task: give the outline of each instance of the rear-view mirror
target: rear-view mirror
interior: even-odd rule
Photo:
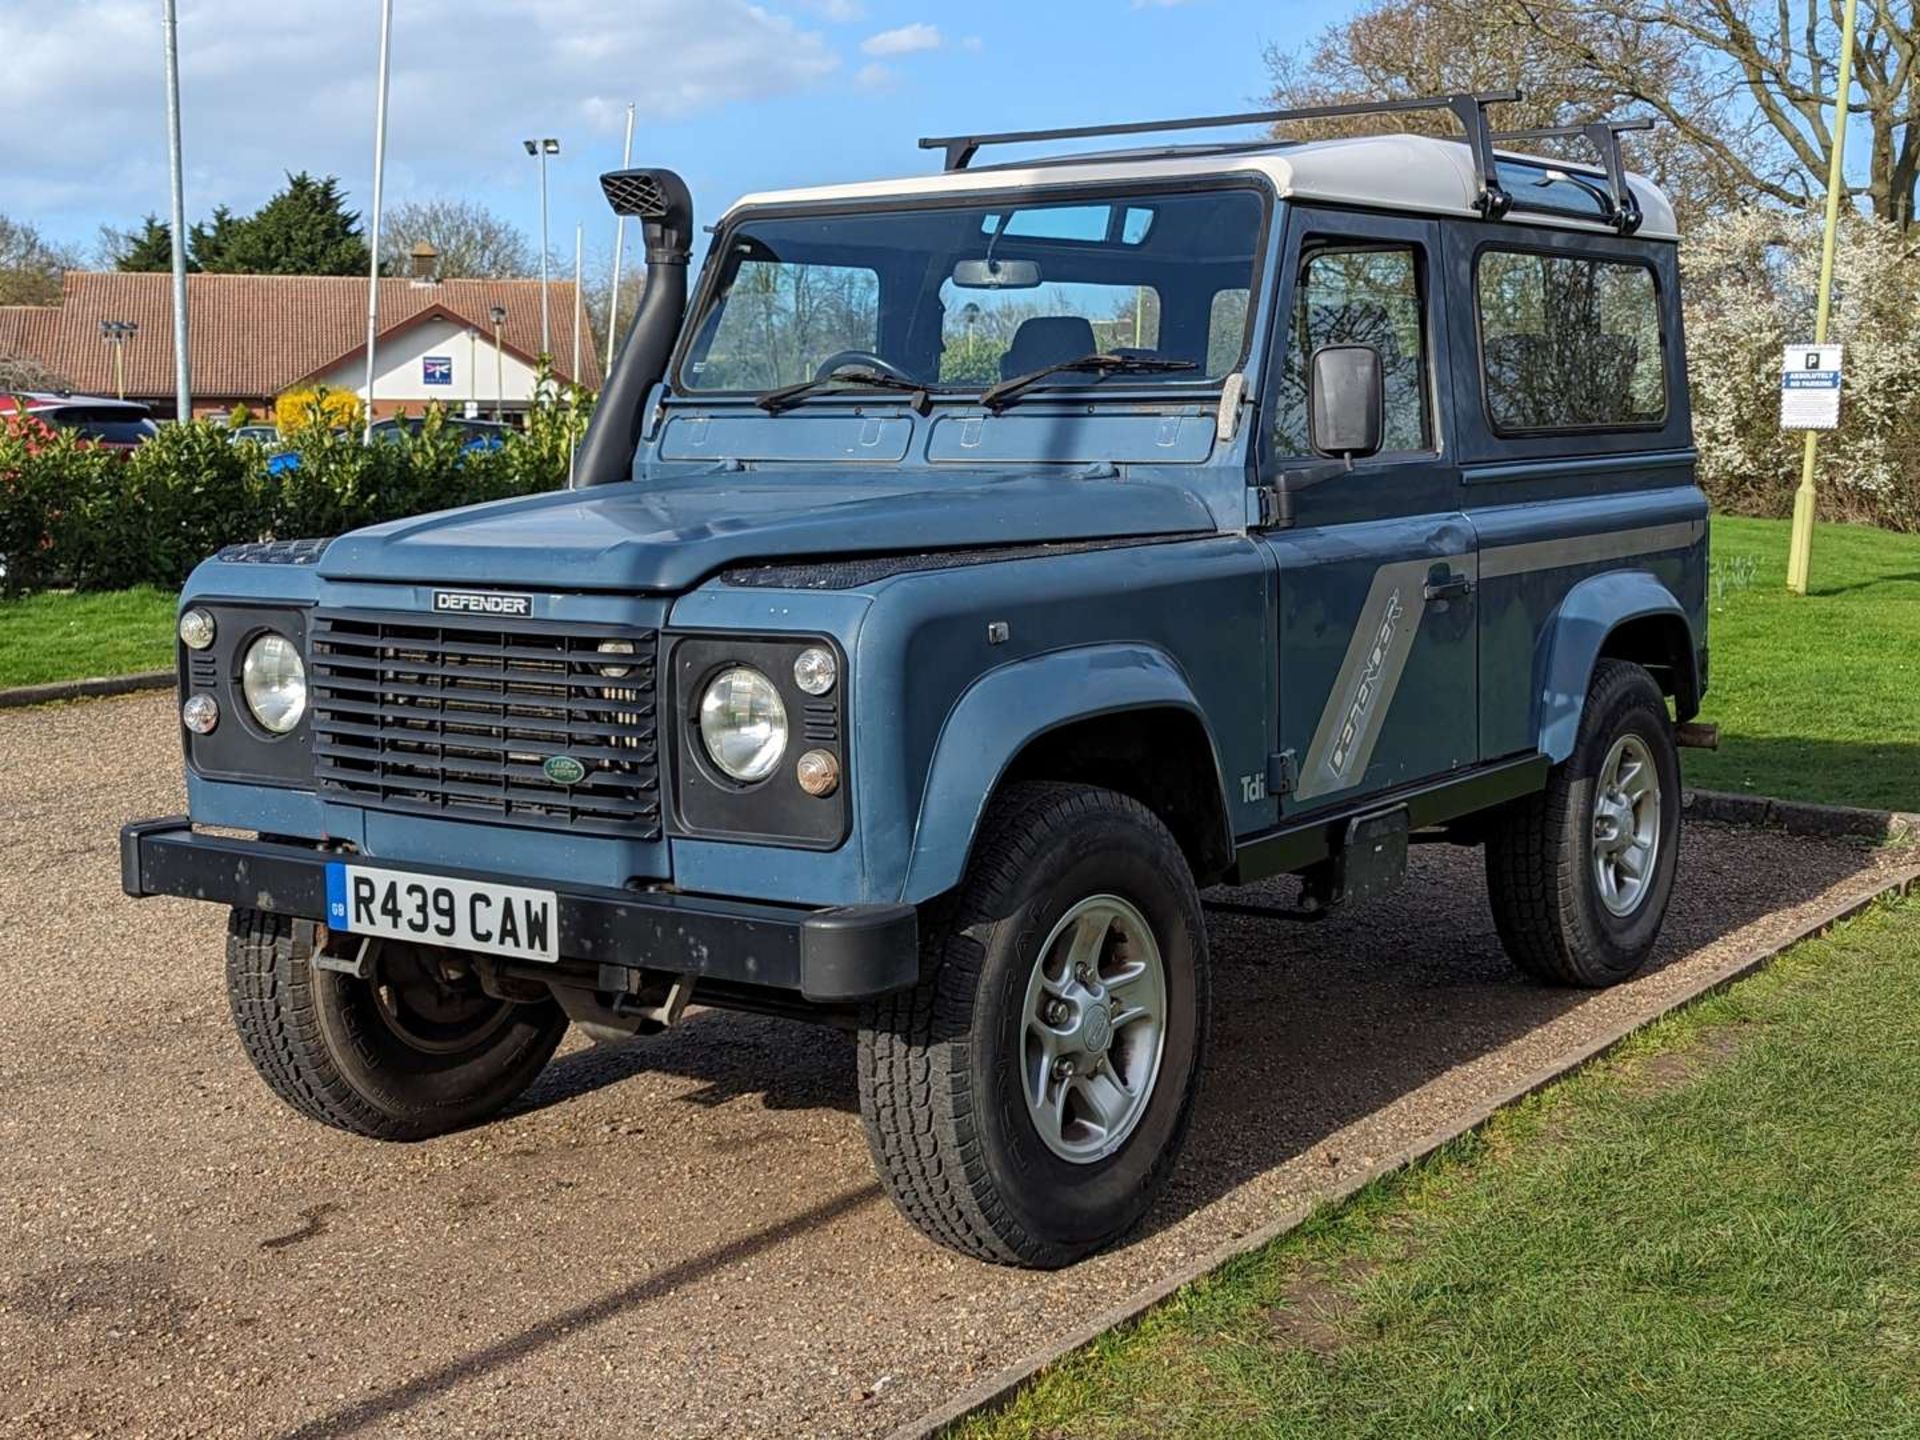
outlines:
[[[1039,263],[1029,260],[987,259],[963,260],[956,263],[952,275],[952,282],[956,287],[966,289],[1022,289],[1038,287],[1042,282]]]

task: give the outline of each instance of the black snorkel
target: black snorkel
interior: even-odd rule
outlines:
[[[643,292],[631,328],[602,391],[576,462],[574,485],[582,487],[628,480],[643,424],[642,408],[651,389],[663,376],[683,318],[688,296],[688,275],[693,229],[693,209],[689,190],[678,174],[666,169],[632,169],[606,173],[600,183],[614,213],[641,220],[647,266]]]

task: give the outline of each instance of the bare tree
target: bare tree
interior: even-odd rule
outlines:
[[[47,305],[57,303],[61,297],[63,272],[79,263],[72,252],[43,238],[33,226],[0,216],[0,304]]]
[[[0,356],[0,395],[28,392],[66,392],[71,390],[71,384],[67,379],[38,360],[27,356]]]
[[[1757,201],[1801,207],[1822,195],[1832,140],[1830,121],[1838,44],[1838,0],[1379,0],[1329,29],[1303,50],[1269,52],[1278,104],[1474,89],[1520,88],[1525,98],[1494,117],[1506,129],[1571,124],[1606,115],[1652,115],[1665,123],[1650,136],[1632,140],[1633,160],[1672,192],[1683,211],[1698,212]],[[1854,57],[1859,89],[1852,109],[1869,130],[1867,183],[1859,188],[1879,217],[1910,226],[1920,162],[1920,36],[1915,30],[1917,0],[1867,0]]]
[[[1803,204],[1823,193],[1832,151],[1841,5],[1835,0],[1528,0],[1523,5],[1543,38],[1575,55],[1616,88],[1658,112],[1705,152],[1744,172],[1744,181],[1758,195],[1787,204]],[[1851,192],[1866,197],[1873,215],[1905,229],[1914,223],[1914,200],[1920,172],[1920,14],[1915,0],[1867,0],[1861,7],[1853,57],[1856,90],[1849,114],[1863,120],[1869,136],[1866,183]],[[1711,117],[1692,113],[1680,97],[1665,96],[1631,57],[1609,53],[1610,26],[1659,26],[1682,38],[1704,80],[1746,108],[1765,143],[1766,164],[1748,165],[1726,146]]]
[[[391,208],[383,218],[383,251],[389,273],[405,273],[410,250],[423,240],[439,252],[438,273],[442,278],[514,278],[538,272],[537,253],[525,235],[509,221],[473,201],[456,198],[406,202]]]

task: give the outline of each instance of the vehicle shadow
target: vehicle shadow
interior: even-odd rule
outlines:
[[[321,1440],[360,1432],[389,1433],[387,1421],[474,1378],[515,1364],[590,1327],[826,1226],[880,1199],[879,1185],[869,1182],[848,1189],[781,1222],[690,1257],[631,1284],[607,1292],[396,1385],[391,1385],[282,1433],[282,1440]]]
[[[1136,1237],[1141,1239],[1463,1064],[1502,1048],[1586,1002],[1589,994],[1532,981],[1513,968],[1501,948],[1485,895],[1481,852],[1441,846],[1415,850],[1406,887],[1396,895],[1310,924],[1209,910],[1208,925],[1213,963],[1213,1057],[1186,1151],[1169,1191]],[[803,1022],[705,1011],[668,1033],[617,1047],[577,1051],[558,1059],[517,1108],[525,1112],[563,1103],[644,1072],[698,1082],[672,1103],[704,1107],[755,1096],[769,1109],[858,1111],[851,1037]],[[1766,915],[1812,898],[1870,862],[1864,848],[1790,841],[1706,823],[1688,822],[1676,891],[1650,973]],[[1297,882],[1283,878],[1245,889],[1210,892],[1208,899],[1286,907]],[[1752,863],[1754,847],[1767,847],[1767,863]]]

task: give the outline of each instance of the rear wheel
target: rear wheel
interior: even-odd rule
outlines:
[[[1658,938],[1672,889],[1679,846],[1680,788],[1678,759],[1664,697],[1649,672],[1628,662],[1602,660],[1592,676],[1573,753],[1552,772],[1544,790],[1506,808],[1490,828],[1486,852],[1488,885],[1496,926],[1508,954],[1523,971],[1552,982],[1598,989],[1627,979],[1643,966]]]
[[[353,1133],[386,1140],[418,1140],[476,1123],[491,1116],[522,1092],[546,1064],[566,1030],[566,1017],[550,1000],[529,1004],[490,997],[459,953],[389,941],[377,945],[365,980],[312,966],[316,926],[307,921],[236,908],[229,917],[227,987],[236,1028],[253,1067],[281,1099],[307,1117]]]
[[[1192,877],[1177,843],[1153,814],[1127,796],[1086,786],[1028,784],[1011,787],[990,809],[963,885],[940,913],[926,917],[921,985],[868,1007],[860,1041],[860,1094],[866,1131],[881,1179],[904,1214],[932,1238],[983,1260],[1042,1267],[1063,1266],[1118,1236],[1140,1219],[1172,1169],[1192,1111],[1209,1033],[1206,939]]]

